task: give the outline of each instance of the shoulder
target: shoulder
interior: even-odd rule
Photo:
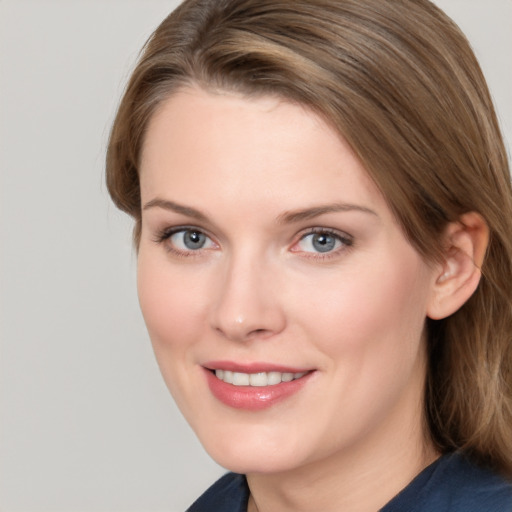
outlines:
[[[455,510],[497,512],[512,512],[512,482],[486,468],[478,466],[463,455],[457,454],[450,454],[442,466],[438,479],[438,486],[437,493],[441,498],[444,496],[449,497]]]
[[[232,473],[227,473],[216,482],[187,509],[187,512],[246,512],[249,492],[246,480],[244,475]]]
[[[383,509],[382,512],[399,512],[406,510],[413,512],[512,512],[512,483],[489,470],[476,465],[466,457],[458,453],[446,454],[426,469]]]

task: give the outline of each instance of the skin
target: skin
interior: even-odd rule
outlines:
[[[424,432],[423,393],[425,374],[425,321],[431,307],[440,307],[439,282],[444,267],[426,263],[404,237],[384,199],[346,142],[312,111],[274,97],[245,98],[236,94],[189,88],[177,92],[162,104],[149,125],[141,159],[142,230],[138,261],[138,286],[140,303],[162,374],[180,409],[211,456],[228,469],[247,474],[251,495],[249,510],[299,511],[328,510],[374,511],[383,506],[420,471],[438,456]],[[314,370],[307,383],[298,393],[262,411],[233,409],[217,400],[207,387],[203,365],[214,360],[275,363]],[[192,250],[183,244],[183,231],[166,237],[171,229],[192,227],[208,235],[203,249]],[[311,229],[332,232],[337,244],[333,250],[320,254],[312,243]],[[343,209],[292,216],[288,214],[315,207],[344,204]],[[186,207],[170,209],[161,200]]]

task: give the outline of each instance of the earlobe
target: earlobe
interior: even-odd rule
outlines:
[[[432,319],[442,319],[454,313],[468,300],[475,291],[479,283],[481,275],[481,267],[483,263],[489,239],[489,229],[483,218],[476,211],[462,215],[458,222],[449,224],[444,235],[445,257],[443,262],[435,268],[439,270],[434,276],[434,282],[427,312],[428,317]]]

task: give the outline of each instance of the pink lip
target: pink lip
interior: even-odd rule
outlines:
[[[234,364],[219,364],[211,365],[208,363],[205,367],[205,374],[209,388],[213,395],[221,402],[230,407],[237,409],[243,409],[249,411],[259,411],[270,407],[286,399],[300,391],[309,380],[311,376],[314,372],[310,372],[298,379],[270,386],[259,387],[247,386],[236,386],[227,383],[217,378],[211,370],[213,368],[246,373],[257,373],[263,371],[269,372],[274,371],[296,373],[302,371],[289,368],[283,369],[277,369],[282,367],[265,364],[244,365]]]
[[[272,371],[283,373],[298,373],[311,371],[311,368],[299,368],[273,364],[273,363],[260,362],[248,363],[237,363],[230,361],[210,361],[202,365],[206,368],[212,370],[219,369],[243,373],[273,372]]]

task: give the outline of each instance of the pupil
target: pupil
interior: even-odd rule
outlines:
[[[190,249],[199,249],[204,245],[205,241],[205,235],[199,232],[193,231],[189,231],[185,233],[184,240],[184,244]]]
[[[315,249],[319,252],[326,252],[330,251],[334,248],[335,244],[335,240],[333,236],[325,234],[318,234],[313,236],[313,245]]]

